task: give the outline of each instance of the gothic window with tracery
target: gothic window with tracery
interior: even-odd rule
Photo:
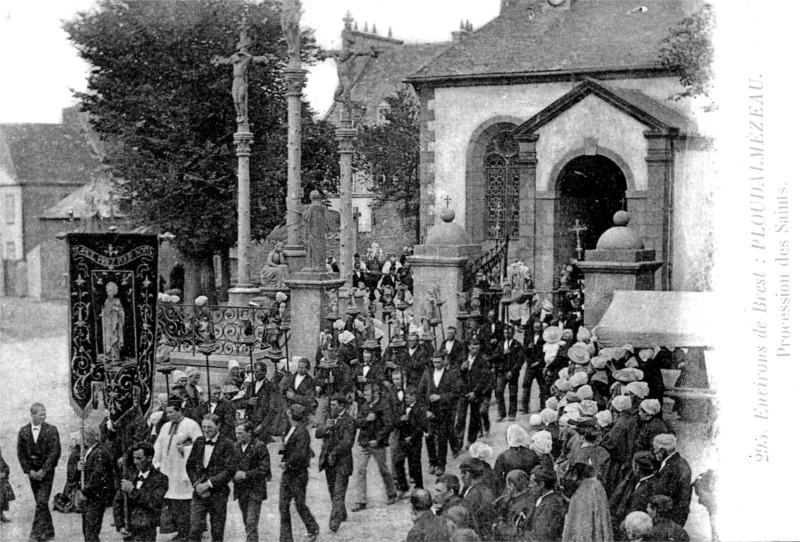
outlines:
[[[484,233],[486,239],[503,239],[507,235],[512,239],[519,239],[519,223],[520,207],[519,203],[520,189],[520,179],[519,170],[516,164],[519,148],[511,130],[505,130],[497,134],[487,145],[484,161],[485,183]]]

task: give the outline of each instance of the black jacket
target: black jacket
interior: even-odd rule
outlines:
[[[496,374],[508,373],[509,372],[518,374],[525,360],[522,346],[517,340],[512,338],[510,344],[509,353],[505,353],[505,339],[502,339],[496,346],[492,360]]]
[[[43,470],[45,478],[52,478],[61,455],[61,447],[59,435],[57,428],[45,422],[41,426],[38,442],[34,442],[31,424],[27,424],[20,429],[18,436],[17,448],[18,458],[23,472],[27,475],[31,471]]]
[[[246,495],[252,499],[265,500],[267,496],[267,483],[271,478],[270,456],[267,446],[260,440],[253,438],[243,453],[239,442],[234,444],[236,455],[234,475],[236,471],[243,471],[246,476],[244,480],[234,481],[234,500],[238,499]]]
[[[111,453],[106,446],[101,443],[92,448],[85,459],[85,466],[83,474],[84,483],[82,489],[84,496],[89,500],[111,504],[115,495],[115,469],[114,460]]]
[[[334,426],[329,428],[325,425],[320,425],[316,430],[316,438],[324,438],[320,454],[319,465],[320,472],[331,465],[342,470],[349,475],[353,473],[353,461],[352,450],[356,435],[356,422],[347,412],[343,412],[335,421]]]
[[[377,441],[379,447],[384,447],[388,445],[389,441],[389,437],[394,427],[395,423],[394,411],[388,399],[381,397],[379,400],[371,404],[363,403],[359,408],[358,416],[356,420],[356,426],[359,430],[358,440],[358,444],[363,447],[368,446],[370,441]],[[366,420],[370,414],[375,414],[375,419],[371,421]]]
[[[144,530],[155,529],[160,523],[164,497],[168,489],[169,481],[167,476],[161,473],[152,466],[149,473],[139,489],[135,489],[137,481],[138,471],[125,478],[134,483],[134,490],[127,494],[127,501],[130,530],[135,532]],[[121,530],[125,525],[124,515],[125,503],[125,493],[121,490],[116,493],[113,504],[113,511],[116,528]]]
[[[232,479],[236,469],[236,453],[234,443],[220,434],[217,439],[207,467],[203,466],[203,459],[205,447],[205,438],[197,438],[194,442],[186,464],[186,471],[193,486],[202,482],[211,481],[212,487],[209,492],[213,495],[229,495],[229,483]]]
[[[279,454],[283,455],[283,461],[285,465],[284,474],[296,474],[307,470],[309,466],[311,457],[313,457],[313,453],[310,446],[310,436],[305,425],[299,424],[295,428],[291,435],[285,442],[284,449],[279,451]]]

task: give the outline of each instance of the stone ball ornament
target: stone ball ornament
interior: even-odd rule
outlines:
[[[614,226],[602,234],[597,243],[596,250],[641,250],[645,249],[644,243],[640,236],[632,229],[628,227],[631,217],[629,213],[621,210],[616,212],[613,217]]]

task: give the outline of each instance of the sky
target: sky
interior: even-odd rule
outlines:
[[[88,67],[79,57],[61,27],[62,21],[72,19],[77,12],[89,9],[95,4],[94,0],[1,0],[0,5],[0,73],[9,76],[0,88],[0,123],[56,123],[60,121],[62,109],[73,104],[72,90],[85,91]],[[411,42],[444,41],[450,39],[450,32],[457,30],[462,20],[470,20],[477,29],[499,13],[500,0],[405,0],[401,2],[385,2],[373,0],[303,0],[303,26],[314,29],[318,44],[326,48],[338,47],[344,16],[349,9],[361,29],[366,22],[371,30],[373,23],[379,34],[386,36],[390,26],[395,38]],[[334,60],[310,67],[306,95],[316,112],[324,113],[330,105],[336,84]]]

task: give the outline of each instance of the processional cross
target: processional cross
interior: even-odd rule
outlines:
[[[587,226],[582,224],[578,219],[575,220],[575,224],[572,228],[568,229],[576,234],[576,251],[578,256],[578,260],[582,259],[583,248],[581,244],[581,234],[587,230]]]

